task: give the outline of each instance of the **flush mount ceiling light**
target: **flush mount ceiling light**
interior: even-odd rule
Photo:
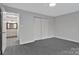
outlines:
[[[49,7],[55,7],[56,5],[56,3],[49,3]]]

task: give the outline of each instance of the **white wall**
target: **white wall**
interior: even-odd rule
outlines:
[[[56,28],[55,35],[56,37],[63,38],[67,40],[78,42],[79,42],[79,12],[77,12],[69,14],[56,17],[55,22],[56,27],[55,30]]]

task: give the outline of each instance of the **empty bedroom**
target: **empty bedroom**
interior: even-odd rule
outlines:
[[[2,30],[1,31],[2,33],[0,35],[2,35],[1,39],[0,43],[1,41],[2,46],[0,47],[0,51],[2,55],[79,55],[79,3],[0,3],[0,7],[1,11],[0,15],[1,19],[0,17],[0,22],[2,22],[2,24],[0,26],[2,26]]]

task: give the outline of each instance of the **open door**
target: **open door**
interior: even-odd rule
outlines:
[[[1,11],[1,7],[0,9],[0,54],[2,54],[2,18]]]

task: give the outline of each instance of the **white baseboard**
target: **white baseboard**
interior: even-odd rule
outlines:
[[[43,40],[49,38],[53,38],[55,36],[47,36],[49,37],[44,37],[40,39],[34,39],[37,40]]]
[[[74,42],[79,43],[79,41],[74,40],[69,38],[58,36],[54,36],[57,38],[58,38],[70,41]]]
[[[24,42],[20,42],[20,44],[24,44],[34,42],[36,40],[32,40],[30,41]]]
[[[43,40],[49,38],[53,38],[55,36],[51,36],[47,37],[39,39],[34,39],[30,41],[24,42],[20,42],[20,44],[25,44],[29,43],[34,42],[37,40]]]
[[[37,40],[43,40],[49,38],[54,38],[52,37],[60,38],[61,39],[70,41],[79,43],[79,41],[74,40],[69,38],[58,36],[49,36],[51,37],[47,37],[40,39],[34,39],[30,41],[24,42],[20,42],[20,44],[25,44],[29,43],[34,42]]]

